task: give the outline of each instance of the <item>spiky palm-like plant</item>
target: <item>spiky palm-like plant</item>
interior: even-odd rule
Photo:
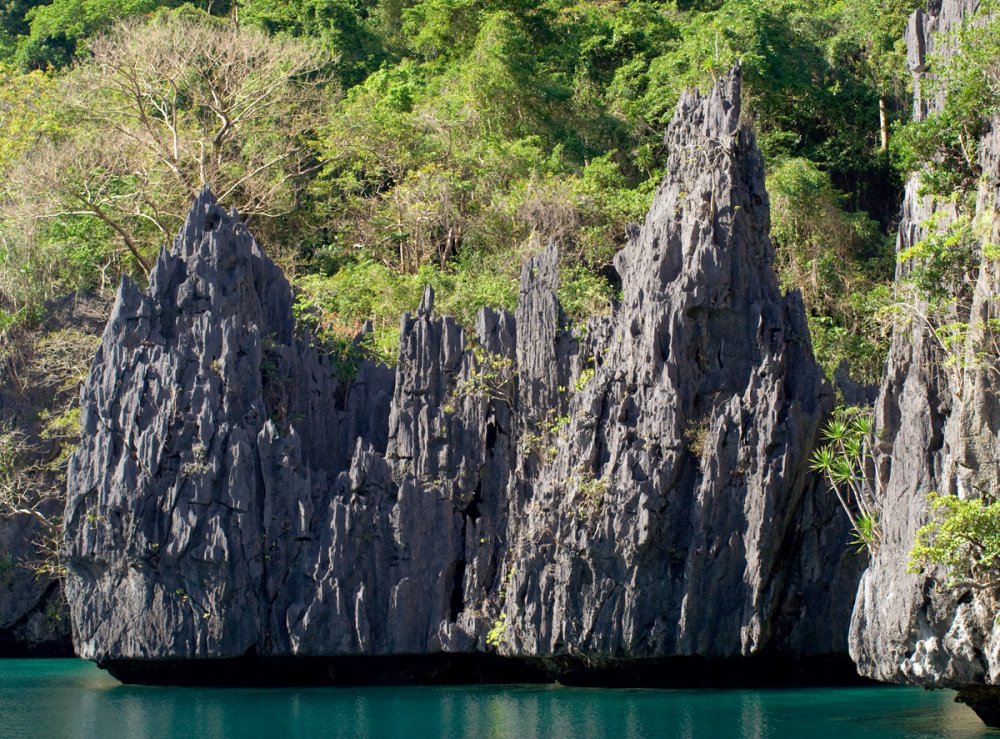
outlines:
[[[815,451],[811,459],[811,469],[824,475],[850,520],[854,533],[852,543],[857,545],[859,550],[866,549],[873,553],[877,551],[881,536],[879,517],[880,481],[875,469],[874,444],[875,437],[873,416],[870,411],[856,407],[837,408],[823,432],[823,439],[826,443]]]

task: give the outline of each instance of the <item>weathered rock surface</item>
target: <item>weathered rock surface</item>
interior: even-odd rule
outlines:
[[[256,660],[368,659],[366,670],[398,670],[401,656],[421,660],[479,655],[490,675],[586,675],[674,658],[776,661],[844,654],[850,605],[861,563],[846,549],[847,523],[807,473],[807,458],[832,395],[812,357],[800,298],[780,295],[773,272],[762,161],[751,134],[740,122],[739,70],[706,95],[686,94],[667,133],[668,170],[643,229],[616,260],[625,292],[612,314],[571,332],[556,298],[558,256],[552,246],[524,265],[517,316],[482,310],[473,341],[452,318],[435,316],[429,289],[415,315],[404,314],[396,373],[364,361],[346,384],[292,324],[290,287],[235,216],[222,211],[207,191],[195,204],[172,250],[161,254],[146,295],[124,283],[83,394],[84,441],[71,463],[66,520],[68,587],[77,651],[130,679],[178,679],[178,660],[252,656]]]
[[[383,445],[392,380],[385,370],[364,362],[350,388],[341,386],[323,357],[293,332],[292,292],[280,269],[264,256],[235,214],[224,212],[206,190],[196,201],[172,251],[161,251],[146,295],[124,282],[83,392],[83,443],[70,462],[66,521],[68,565],[67,594],[73,610],[76,647],[81,657],[160,658],[229,657],[284,647],[289,639],[285,624],[273,624],[299,595],[297,577],[307,577],[306,556],[323,527],[312,518],[323,515],[328,492],[348,465],[356,438]]]
[[[1000,690],[987,688],[1000,683],[1000,629],[995,622],[1000,605],[989,590],[944,588],[943,573],[907,574],[907,562],[917,529],[928,519],[926,493],[933,491],[965,498],[1000,489],[1000,414],[997,373],[974,356],[981,339],[975,327],[997,315],[996,297],[1000,281],[995,263],[988,260],[978,269],[968,320],[971,326],[964,362],[950,362],[920,314],[909,315],[896,325],[875,417],[881,438],[882,515],[883,543],[861,580],[851,627],[850,650],[861,674],[884,681],[953,688],[986,719],[1000,707]],[[980,4],[971,0],[940,0],[913,14],[907,33],[908,59],[916,87],[914,114],[919,120],[940,108],[941,100],[921,95],[921,85],[927,74],[926,56],[947,41],[947,33],[972,17]],[[945,228],[955,216],[954,210],[919,195],[916,176],[907,183],[897,249],[904,250],[931,234],[929,228]],[[986,180],[980,187],[978,210],[992,216],[1000,183],[1000,141],[990,133],[981,144],[980,156]],[[904,278],[911,265],[900,264],[898,278]]]
[[[578,348],[566,338],[557,304],[539,299],[536,292],[555,295],[554,250],[528,264],[538,279],[523,285],[518,318],[521,438],[518,469],[536,472],[510,496],[511,546],[503,569],[512,573],[500,605],[507,620],[505,652],[529,656],[581,655],[591,663],[670,655],[733,657],[773,652],[836,653],[844,648],[837,625],[845,622],[858,569],[842,547],[844,532],[825,492],[813,488],[806,463],[821,420],[831,406],[831,393],[812,357],[800,296],[781,297],[771,266],[768,199],[763,184],[763,163],[750,132],[740,124],[739,77],[734,75],[705,96],[685,94],[666,136],[668,172],[640,233],[615,259],[623,284],[623,301],[610,318],[594,322]],[[539,345],[553,353],[534,365],[524,360]]]

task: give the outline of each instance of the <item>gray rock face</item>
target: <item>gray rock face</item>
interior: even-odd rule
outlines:
[[[906,573],[908,557],[917,529],[928,520],[926,494],[931,491],[971,498],[999,488],[1000,478],[997,461],[1000,450],[1000,418],[997,374],[973,357],[980,338],[974,328],[967,340],[965,367],[949,362],[924,322],[911,316],[897,324],[876,410],[876,423],[881,432],[881,473],[885,491],[882,507],[883,544],[861,581],[851,626],[850,651],[862,674],[884,681],[914,683],[931,687],[954,687],[984,715],[983,690],[969,692],[969,687],[1000,683],[1000,630],[994,622],[1000,605],[989,591],[944,589],[934,578]],[[913,15],[907,36],[910,69],[914,72],[916,96],[914,115],[919,119],[938,109],[942,101],[920,97],[920,85],[927,71],[926,57],[947,33],[975,13],[979,3],[968,0],[945,0]],[[956,214],[920,195],[915,177],[907,185],[897,249],[904,250],[929,235],[929,220],[933,215],[939,228],[945,227]],[[995,298],[1000,281],[994,263],[987,261],[980,268],[974,288],[969,321],[973,327],[998,313]],[[988,135],[980,146],[980,157],[987,180],[980,188],[978,210],[990,213],[996,205],[1000,148],[996,135]],[[902,264],[898,276],[903,278],[911,266]]]
[[[510,496],[511,544],[503,570],[512,573],[500,603],[507,622],[505,652],[528,656],[581,655],[591,662],[675,655],[730,657],[785,651],[799,654],[841,651],[848,602],[842,599],[857,577],[858,567],[842,562],[844,533],[825,493],[814,488],[806,475],[807,457],[832,395],[813,359],[799,295],[780,296],[774,276],[762,160],[749,131],[739,124],[739,75],[719,84],[708,96],[684,95],[666,135],[667,171],[641,232],[615,259],[623,284],[623,301],[610,318],[592,322],[579,348],[567,340],[557,303],[536,296],[540,289],[553,296],[555,253],[551,250],[527,265],[538,280],[523,285],[518,316],[521,438],[518,469],[538,471]],[[534,366],[525,361],[537,343],[552,354]]]
[[[264,256],[235,214],[226,214],[206,190],[195,203],[173,249],[160,254],[146,295],[127,282],[122,287],[83,392],[83,443],[70,462],[65,526],[68,564],[67,593],[74,615],[75,642],[80,656],[100,659],[110,655],[131,659],[229,657],[286,646],[288,628],[275,622],[299,595],[296,578],[321,526],[312,520],[351,457],[357,437],[378,445],[387,414],[392,381],[385,371],[364,363],[350,388],[342,387],[321,355],[293,334],[292,292],[280,270]]]
[[[429,289],[415,315],[404,314],[396,373],[364,361],[344,384],[319,353],[293,331],[290,287],[233,214],[224,213],[207,192],[198,199],[171,252],[161,254],[146,295],[124,283],[83,394],[84,442],[72,461],[65,522],[75,643],[80,655],[110,664],[240,656],[313,658],[496,653],[555,671],[675,657],[732,658],[842,654],[858,563],[845,547],[847,528],[832,499],[806,474],[807,458],[832,395],[812,357],[800,298],[780,295],[772,272],[762,160],[751,135],[739,122],[739,71],[705,96],[686,94],[667,133],[668,170],[643,229],[616,259],[625,294],[612,314],[571,331],[556,298],[558,254],[552,246],[524,264],[517,316],[483,310],[472,341],[452,318],[435,316]]]

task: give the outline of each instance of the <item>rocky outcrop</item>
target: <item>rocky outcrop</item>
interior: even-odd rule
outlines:
[[[722,658],[775,652],[836,654],[844,646],[835,624],[844,623],[857,570],[842,546],[844,531],[825,491],[817,490],[807,475],[807,460],[821,420],[831,405],[831,393],[812,357],[800,296],[781,297],[771,266],[768,199],[763,184],[763,164],[751,134],[739,121],[739,77],[734,75],[705,96],[685,94],[666,136],[668,173],[639,234],[615,259],[623,287],[622,301],[610,318],[591,322],[579,347],[566,340],[558,307],[533,297],[536,290],[555,291],[552,250],[528,264],[539,280],[522,288],[518,320],[519,357],[531,356],[538,336],[553,354],[538,364],[540,377],[531,377],[532,364],[520,360],[522,433],[518,466],[535,472],[511,497],[511,546],[503,567],[510,575],[500,604],[506,620],[504,652],[528,656],[580,655],[591,664],[679,654]],[[538,385],[549,388],[549,398],[533,392]],[[549,328],[527,330],[533,321]],[[523,334],[533,343],[521,349]]]
[[[971,327],[961,362],[947,356],[921,315],[926,307],[921,304],[897,323],[876,409],[876,421],[881,440],[882,516],[883,542],[861,581],[851,627],[850,650],[861,674],[885,681],[953,688],[988,721],[995,724],[1000,704],[1000,680],[1000,630],[995,621],[1000,605],[990,590],[946,588],[944,573],[908,574],[907,562],[917,529],[928,520],[926,493],[933,491],[968,498],[998,489],[1000,440],[997,372],[977,355],[983,340],[979,330],[998,312],[995,299],[1000,282],[995,263],[984,259],[975,282],[966,286],[972,297],[956,320],[966,320]],[[946,54],[947,33],[970,19],[979,6],[971,0],[943,0],[913,14],[907,31],[908,59],[915,83],[914,115],[919,120],[941,108],[942,100],[920,94],[927,72],[926,56],[936,50]],[[904,250],[930,235],[932,228],[943,229],[957,216],[953,208],[920,195],[917,175],[907,183],[897,249]],[[981,185],[977,210],[993,220],[1000,173],[996,164],[1000,149],[995,134],[988,134],[979,149],[985,180]],[[897,279],[904,280],[912,265],[901,263]]]
[[[80,656],[140,659],[244,656],[248,651],[287,648],[290,628],[271,622],[303,597],[297,589],[322,528],[323,502],[350,462],[357,440],[382,450],[392,382],[386,370],[363,362],[349,388],[340,383],[324,357],[294,332],[291,290],[280,269],[264,256],[235,213],[225,213],[207,190],[197,199],[171,251],[161,251],[146,295],[124,281],[82,395],[82,445],[70,462],[65,524],[68,559],[67,594],[74,612],[74,637]]]
[[[687,658],[685,674],[693,681],[692,659],[755,670],[844,653],[847,621],[861,563],[846,549],[847,523],[807,472],[807,459],[832,394],[812,357],[800,297],[780,295],[772,269],[762,161],[751,134],[740,122],[739,70],[706,95],[686,94],[667,133],[668,170],[645,224],[616,260],[624,296],[610,315],[570,328],[557,301],[558,254],[552,245],[524,265],[517,315],[482,310],[472,339],[456,321],[436,315],[429,288],[415,314],[404,314],[395,373],[366,360],[339,372],[292,322],[290,287],[233,213],[225,213],[206,190],[195,204],[171,251],[161,253],[146,294],[125,281],[83,392],[83,443],[72,460],[65,521],[69,595],[77,651],[131,680],[244,678],[260,663],[289,674],[310,664],[325,680],[455,676],[449,665],[463,664],[462,677],[599,679],[619,669]],[[232,657],[232,671],[212,661]]]

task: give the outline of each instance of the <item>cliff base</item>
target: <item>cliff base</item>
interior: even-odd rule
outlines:
[[[637,660],[624,659],[597,663],[579,658],[521,659],[481,653],[439,654],[321,657],[262,657],[254,655],[227,659],[175,660],[107,660],[98,664],[121,682],[131,684],[238,687],[504,684],[525,683],[553,683],[581,687],[695,689],[859,686],[876,683],[859,676],[846,655],[827,655],[794,660],[781,657],[759,656],[748,658],[714,659],[683,657]]]

